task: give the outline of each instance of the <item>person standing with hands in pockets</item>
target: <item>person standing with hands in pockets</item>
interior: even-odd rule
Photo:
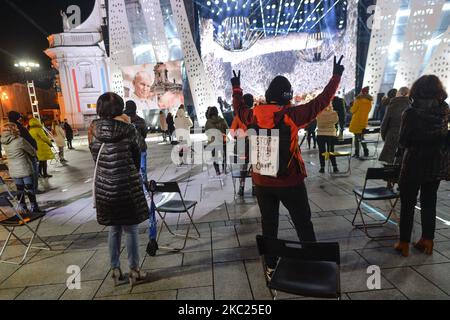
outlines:
[[[262,230],[263,236],[278,238],[279,209],[280,201],[287,208],[294,224],[298,236],[301,241],[315,242],[316,238],[313,225],[311,221],[311,214],[306,187],[304,181],[307,176],[305,166],[298,145],[298,131],[317,117],[331,102],[339,86],[344,67],[341,63],[343,59],[343,55],[338,62],[335,56],[332,77],[322,93],[306,104],[297,106],[290,104],[293,97],[293,89],[288,79],[282,76],[275,77],[270,84],[265,95],[267,104],[259,105],[252,109],[247,108],[244,101],[240,73],[233,72],[234,76],[231,80],[233,91],[233,105],[234,111],[241,121],[250,128],[263,129],[278,129],[279,133],[278,146],[278,163],[277,172],[258,170],[253,170],[252,176],[256,191],[256,195],[262,218]],[[271,277],[277,263],[276,257],[265,257],[267,267],[266,271],[267,277]],[[259,137],[251,137],[251,150],[261,147],[253,144],[255,138],[257,142]],[[253,167],[264,167],[257,164]],[[256,160],[252,159],[252,166]],[[260,153],[259,149],[255,154]]]

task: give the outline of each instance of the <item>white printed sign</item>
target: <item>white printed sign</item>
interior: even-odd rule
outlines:
[[[271,136],[253,135],[250,137],[251,157],[252,167],[254,172],[259,174],[265,176],[277,177],[278,169],[279,145],[280,140],[278,136]]]

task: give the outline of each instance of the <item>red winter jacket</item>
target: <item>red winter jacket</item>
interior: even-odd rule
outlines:
[[[246,126],[256,123],[261,128],[268,129],[273,128],[275,123],[280,115],[279,111],[285,108],[289,108],[284,118],[285,123],[291,127],[291,153],[293,153],[297,161],[292,161],[288,169],[289,173],[286,177],[279,178],[262,176],[253,172],[253,180],[255,185],[264,186],[287,187],[296,186],[302,184],[307,175],[304,163],[298,145],[298,130],[306,126],[317,117],[318,114],[329,105],[335,94],[339,86],[341,77],[338,75],[334,75],[322,93],[311,101],[303,105],[295,106],[286,106],[282,107],[275,105],[263,105],[250,109],[246,107],[243,98],[243,93],[241,87],[233,87],[233,106],[235,113]]]

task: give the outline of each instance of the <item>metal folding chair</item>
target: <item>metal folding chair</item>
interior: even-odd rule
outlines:
[[[399,192],[394,190],[393,182],[398,181],[399,171],[399,167],[387,167],[383,168],[368,168],[365,179],[364,187],[353,188],[353,192],[357,203],[357,208],[353,217],[352,224],[355,228],[362,229],[368,237],[372,239],[394,238],[398,237],[396,235],[388,236],[374,236],[370,235],[368,229],[373,228],[381,227],[385,225],[389,222],[390,218],[394,212],[395,208],[400,196]],[[366,223],[361,207],[364,201],[376,201],[378,200],[389,201],[390,205],[390,210],[385,220],[375,223]],[[371,180],[382,180],[386,182],[386,187],[367,187],[368,181]],[[356,224],[355,221],[358,214],[360,215],[363,224]]]
[[[377,159],[378,155],[378,147],[380,140],[380,135],[381,129],[380,127],[376,127],[374,128],[368,128],[364,129],[363,133],[365,136],[368,135],[377,135],[377,139],[365,139],[360,142],[362,144],[369,145],[373,145],[374,147],[374,151],[373,155],[368,154],[370,155],[366,156],[360,158],[366,160],[370,160]]]
[[[156,210],[161,219],[161,223],[156,241],[159,241],[164,225],[171,234],[176,237],[184,238],[183,246],[180,248],[165,247],[161,246],[158,248],[177,252],[184,249],[188,239],[197,239],[200,237],[200,233],[197,228],[193,220],[194,211],[198,201],[184,200],[177,182],[155,182],[154,192],[159,193],[178,194],[180,199],[181,200],[174,200],[170,199],[156,205]],[[174,233],[165,220],[167,213],[178,213],[180,218],[181,213],[186,213],[190,221],[188,225],[185,235]],[[198,237],[189,236],[191,225],[195,230],[198,236]],[[151,185],[154,182],[150,182]]]
[[[297,242],[277,239],[256,235],[258,249],[263,266],[263,270],[267,270],[265,262],[265,256],[275,257],[279,260],[272,276],[270,276],[265,272],[266,284],[270,291],[273,300],[277,298],[277,291],[281,291],[306,297],[340,299],[341,295],[340,276],[340,254],[339,243]]]
[[[25,215],[20,213],[19,200],[11,192],[1,177],[0,180],[0,220],[1,218],[0,225],[9,233],[0,251],[0,262],[5,263],[18,265],[23,264],[30,249],[51,250],[50,245],[38,235],[38,231],[45,213],[33,213]],[[16,238],[20,243],[26,247],[26,249],[22,257],[19,262],[3,259],[2,258],[12,237]],[[33,234],[28,242],[28,243],[16,235],[15,230],[20,227],[25,227]],[[36,237],[47,247],[36,247],[32,246],[33,242]],[[37,225],[33,228],[29,225],[36,221]]]
[[[348,151],[339,151],[335,149],[335,150],[334,152],[327,153],[326,159],[328,160],[328,164],[327,166],[329,174],[336,177],[342,177],[351,175],[351,164],[352,154],[353,142],[353,138],[347,138],[342,140],[336,139],[335,146],[335,148],[337,147],[342,147],[342,148],[346,147],[351,149]],[[342,172],[336,173],[335,172],[334,174],[330,156],[334,156],[336,159],[341,158],[347,158],[348,164],[347,170]]]

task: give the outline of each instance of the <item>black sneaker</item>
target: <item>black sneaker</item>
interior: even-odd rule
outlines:
[[[242,187],[240,187],[238,193],[239,196],[242,197],[244,196],[244,188]]]
[[[336,167],[334,167],[333,170],[334,173],[339,173],[340,172],[338,168]]]
[[[256,190],[254,186],[252,188],[252,196],[256,196]]]
[[[323,174],[324,172],[325,174],[325,169],[323,168],[322,167],[319,171],[319,173]]]

